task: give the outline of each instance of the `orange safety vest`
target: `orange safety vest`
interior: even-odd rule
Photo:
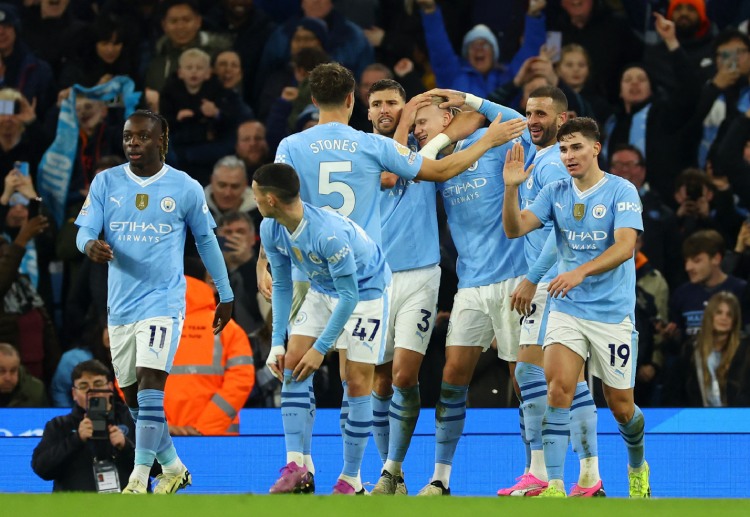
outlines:
[[[255,373],[252,352],[247,334],[234,320],[230,320],[220,335],[214,336],[212,327],[216,305],[210,285],[191,277],[187,277],[186,314],[181,339],[165,389],[164,407],[168,424],[178,426],[192,426],[203,435],[239,435],[239,411],[244,405],[255,383]]]

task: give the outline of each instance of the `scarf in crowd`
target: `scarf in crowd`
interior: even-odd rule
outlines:
[[[58,226],[61,226],[64,221],[69,187],[76,158],[79,133],[79,128],[75,108],[77,95],[82,94],[87,98],[99,101],[111,101],[121,99],[125,109],[125,117],[131,115],[140,99],[141,92],[135,92],[134,82],[126,76],[117,76],[106,83],[89,88],[85,88],[76,84],[71,88],[69,97],[62,102],[59,115],[55,139],[43,156],[38,167],[37,190],[49,208]]]
[[[629,130],[628,144],[632,145],[639,149],[645,160],[646,156],[646,144],[647,122],[649,112],[652,104],[648,103],[638,111],[632,114],[631,123]],[[616,115],[611,115],[605,124],[605,143],[603,150],[605,163],[607,163],[615,149],[610,149],[611,144],[610,139],[617,123],[617,119]]]
[[[19,275],[7,292],[3,301],[5,314],[24,314],[32,309],[44,307],[44,303],[40,296],[34,288],[28,278],[23,275]]]

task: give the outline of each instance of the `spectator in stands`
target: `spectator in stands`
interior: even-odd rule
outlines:
[[[673,288],[682,283],[684,276],[680,269],[672,266],[680,263],[682,259],[680,252],[681,240],[675,213],[666,205],[662,201],[659,193],[653,190],[647,180],[647,173],[645,161],[638,147],[626,144],[617,148],[612,155],[610,163],[610,172],[631,182],[638,191],[642,202],[644,231],[641,237],[642,241],[642,250],[651,265],[657,270],[665,273],[670,284]],[[666,319],[667,315],[663,313],[662,317]]]
[[[165,35],[156,44],[156,51],[148,65],[146,73],[145,86],[149,88],[160,92],[164,86],[166,79],[177,70],[179,57],[186,50],[192,48],[198,48],[212,55],[229,47],[229,41],[225,38],[201,30],[202,18],[197,3],[193,0],[166,0],[160,3],[161,15],[161,25]]]
[[[299,51],[293,58],[293,66],[294,84],[298,86],[287,86],[281,91],[281,95],[273,101],[266,122],[268,144],[271,151],[275,153],[276,149],[283,138],[297,131],[297,120],[300,115],[312,102],[308,78],[311,71],[320,64],[331,62],[328,55],[318,49],[306,48]]]
[[[229,274],[230,284],[235,295],[233,317],[238,324],[249,334],[253,332],[265,323],[259,306],[256,271],[257,257],[255,249],[256,241],[256,229],[252,220],[246,212],[231,212],[224,215],[217,231],[218,236],[223,238],[222,250]]]
[[[355,77],[359,77],[365,67],[373,61],[373,50],[360,28],[337,11],[334,7],[332,0],[301,0],[301,6],[302,16],[296,16],[291,18],[273,32],[267,41],[259,67],[259,80],[263,80],[264,75],[270,70],[284,67],[293,53],[289,43],[298,26],[302,17],[313,18],[322,21],[327,28],[327,42],[325,49],[334,61],[338,62],[352,71]]]
[[[255,7],[253,0],[222,0],[214,11],[220,15],[215,17],[216,30],[232,38],[234,42],[232,47],[239,55],[241,64],[242,84],[241,94],[245,102],[257,110],[257,105],[255,101],[255,87],[258,77],[258,68],[263,52],[263,48],[276,26],[272,19],[262,10]]]
[[[29,162],[29,172],[32,178],[36,178],[36,172],[39,161],[49,142],[42,125],[39,121],[33,108],[27,99],[17,90],[3,87],[0,91],[0,101],[12,101],[14,105],[14,114],[0,114],[0,171],[8,171],[13,169],[16,161]]]
[[[538,88],[546,86],[554,86],[557,82],[557,77],[554,72],[551,62],[546,57],[542,58],[536,56],[526,60],[512,81],[500,86],[489,95],[488,99],[499,104],[512,107],[521,113],[525,113],[525,107],[531,92]]]
[[[740,227],[742,219],[736,208],[733,194],[726,182],[722,185],[724,189],[718,189],[715,181],[700,169],[689,168],[682,172],[675,182],[674,199],[678,205],[676,213],[678,220],[678,229],[683,240],[694,232],[704,229],[713,229],[719,232],[727,243],[733,246],[735,237]]]
[[[665,279],[660,270],[654,267],[649,258],[641,251],[645,232],[637,237],[635,261],[636,271],[636,294],[635,323],[639,336],[635,391],[636,404],[648,406],[658,405],[656,398],[656,389],[659,374],[664,362],[662,347],[663,337],[659,330],[668,317],[669,288]]]
[[[655,94],[655,86],[644,65],[630,64],[622,70],[620,88],[621,105],[605,124],[605,139],[601,155],[606,161],[618,146],[630,143],[642,152],[651,171],[659,171],[649,179],[650,185],[659,192],[671,192],[676,176],[685,168],[694,165],[696,161],[695,146],[690,137],[694,135],[684,127],[691,117],[699,95],[700,83],[677,39],[674,23],[657,14],[656,29],[670,50],[671,70],[680,86],[667,91],[665,95]]]
[[[47,407],[48,403],[44,384],[37,378],[29,374],[21,364],[21,359],[17,349],[8,343],[0,343],[0,408],[20,408]]]
[[[90,317],[84,324],[81,337],[76,339],[77,346],[63,353],[52,380],[49,391],[53,407],[73,407],[71,374],[77,365],[85,361],[96,359],[106,366],[109,371],[108,378],[114,377],[110,365],[112,364],[110,350],[109,335],[105,319],[99,320]]]
[[[83,31],[75,52],[66,62],[59,77],[59,87],[68,88],[74,84],[90,87],[107,82],[114,76],[125,75],[134,80],[138,86],[140,82],[137,59],[138,55],[123,20],[112,16],[100,16]]]
[[[6,3],[0,3],[0,61],[4,70],[2,85],[20,90],[35,110],[38,116],[42,118],[46,111],[54,102],[54,77],[50,65],[37,57],[19,37],[21,29],[21,22],[16,9],[13,5]]]
[[[713,75],[713,39],[717,34],[706,14],[705,0],[670,0],[666,18],[675,23],[676,35],[690,62],[693,67],[700,70],[699,77],[701,85]],[[644,62],[652,72],[655,83],[673,88],[681,86],[673,75],[669,73],[670,68],[668,55],[669,51],[663,41],[656,44],[647,46],[644,53]]]
[[[217,161],[212,172],[210,184],[205,187],[204,191],[208,207],[217,223],[221,224],[221,222],[226,215],[233,212],[242,212],[247,214],[254,220],[261,221],[262,217],[257,209],[257,205],[249,185],[247,172],[244,161],[234,156],[230,155],[224,157]]]
[[[177,76],[168,78],[160,95],[160,111],[168,122],[170,130],[170,141],[181,166],[203,185],[208,183],[208,171],[217,159],[231,152],[235,131],[241,115],[239,107],[241,100],[237,94],[225,89],[217,78],[212,75],[209,55],[200,49],[190,48],[180,55]]]
[[[432,68],[435,74],[438,87],[455,89],[485,98],[494,90],[514,78],[527,58],[537,55],[545,41],[545,19],[542,12],[545,2],[531,2],[526,16],[522,46],[507,66],[502,62],[496,37],[487,26],[481,24],[474,27],[464,36],[461,56],[456,55],[450,43],[445,27],[441,10],[434,0],[416,0],[422,11],[422,20]]]
[[[626,20],[613,17],[600,0],[562,0],[561,4],[564,12],[557,20],[550,20],[548,26],[550,30],[562,32],[562,45],[576,43],[585,48],[591,58],[591,84],[597,93],[606,97],[610,103],[615,103],[618,99],[620,74],[625,64],[641,60],[643,45],[629,26]]]
[[[240,54],[233,50],[226,50],[219,53],[214,60],[213,68],[213,72],[224,88],[237,96],[238,116],[238,120],[249,120],[254,118],[254,114],[251,108],[243,98],[243,68],[241,62]]]
[[[740,307],[737,297],[730,292],[719,291],[708,300],[698,334],[684,345],[681,358],[681,382],[676,386],[672,386],[675,392],[672,403],[681,407],[750,407],[750,341],[741,332],[741,320]]]
[[[604,98],[595,92],[590,85],[591,63],[588,53],[580,44],[568,44],[561,49],[559,62],[554,66],[560,81],[558,85],[566,95],[570,111],[574,111],[577,116],[586,116],[596,119],[600,125],[604,124],[612,110]]]
[[[48,264],[45,253],[49,254],[54,247],[49,239],[41,240],[41,235],[49,225],[46,217],[42,215],[29,218],[28,209],[23,203],[27,199],[18,193],[12,202],[16,204],[7,213],[5,229],[5,236],[0,237],[0,295],[3,299],[3,304],[0,310],[0,341],[10,343],[19,349],[22,363],[31,374],[49,384],[60,357],[60,350],[54,327],[46,307],[45,300],[27,274],[20,274],[19,270],[37,273],[40,289],[48,293],[47,304],[51,304],[51,292],[48,268],[36,268],[28,264],[23,264],[24,260],[34,256],[28,251],[36,237],[38,246],[33,246],[32,250],[37,251],[36,258],[38,263]]]
[[[213,334],[212,325],[214,318],[215,304],[211,287],[202,280],[206,274],[202,264],[188,259],[185,266],[187,285],[186,298],[187,302],[184,329],[169,377],[166,384],[164,406],[170,434],[174,436],[213,435],[239,435],[239,413],[253,388],[255,377],[253,356],[247,334],[234,320],[230,320],[219,336]]]
[[[720,144],[722,125],[730,123],[750,108],[750,101],[747,90],[750,80],[750,39],[745,33],[732,29],[727,29],[719,34],[714,41],[716,71],[712,79],[703,84],[699,100],[694,110],[692,124],[701,125],[701,131],[699,154],[699,165],[704,166],[712,146]]]
[[[670,320],[675,323],[683,338],[695,336],[700,329],[702,319],[706,304],[713,295],[721,291],[729,291],[741,300],[747,285],[746,281],[725,273],[721,267],[723,258],[726,252],[724,240],[720,234],[713,230],[702,230],[693,234],[684,241],[682,249],[685,262],[685,268],[690,281],[678,287],[672,294],[670,301]]]
[[[133,469],[134,455],[135,425],[127,408],[115,393],[109,370],[99,360],[90,360],[77,364],[71,375],[72,385],[71,393],[75,404],[69,414],[54,418],[46,424],[41,440],[33,452],[31,466],[35,473],[44,480],[53,481],[53,492],[81,491],[96,492],[102,490],[96,476],[103,466],[116,469],[119,480],[115,491],[119,492],[122,488],[119,484],[127,480]],[[87,414],[90,396],[106,398],[111,420],[106,421],[106,436],[100,439],[94,435],[94,424]],[[109,394],[104,393],[88,394],[92,390],[107,390]]]
[[[23,39],[37,56],[51,65],[54,77],[58,78],[64,62],[73,55],[75,44],[85,27],[85,23],[77,19],[70,8],[70,0],[40,0],[37,5],[28,5],[23,8]]]
[[[240,124],[237,129],[237,138],[235,148],[235,155],[244,162],[248,177],[259,167],[272,161],[271,156],[266,138],[266,128],[263,123],[257,120],[250,120]]]
[[[725,174],[733,191],[738,197],[744,208],[750,209],[750,103],[742,116],[736,116],[728,123],[726,132],[716,148],[715,159],[717,168]]]
[[[296,26],[291,34],[290,45],[290,56],[288,62],[273,68],[268,69],[259,75],[258,94],[257,102],[260,116],[263,120],[267,120],[272,105],[287,88],[296,88],[305,77],[311,63],[329,62],[330,58],[324,50],[328,40],[328,31],[323,21],[313,18],[302,18],[297,21]],[[288,100],[293,101],[297,96],[296,94]],[[286,98],[290,92],[287,90]]]

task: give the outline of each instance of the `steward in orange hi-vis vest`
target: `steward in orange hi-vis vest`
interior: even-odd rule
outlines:
[[[239,413],[255,384],[255,374],[251,347],[246,332],[232,319],[218,336],[213,336],[212,327],[216,305],[211,287],[203,281],[187,276],[186,313],[182,335],[171,372],[166,383],[164,403],[166,417],[172,434],[179,435],[197,434],[206,435],[239,435]],[[192,427],[196,432],[173,432],[173,428],[182,429]]]

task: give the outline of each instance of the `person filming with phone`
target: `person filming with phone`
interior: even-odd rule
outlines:
[[[122,484],[128,480],[134,464],[134,450],[135,428],[128,409],[116,395],[108,368],[98,360],[89,360],[78,364],[71,374],[73,385],[71,390],[74,406],[69,414],[56,417],[46,424],[41,440],[32,454],[32,469],[41,479],[53,481],[53,492],[72,491],[121,492]]]
[[[0,219],[2,227],[0,231],[0,297],[4,301],[0,307],[0,342],[11,343],[19,352],[21,362],[29,373],[49,385],[60,357],[60,349],[51,319],[41,289],[49,288],[49,269],[40,266],[45,252],[54,249],[45,236],[50,226],[47,217],[33,213],[39,208],[37,197],[29,178],[15,169],[5,177],[5,188],[0,198]]]

